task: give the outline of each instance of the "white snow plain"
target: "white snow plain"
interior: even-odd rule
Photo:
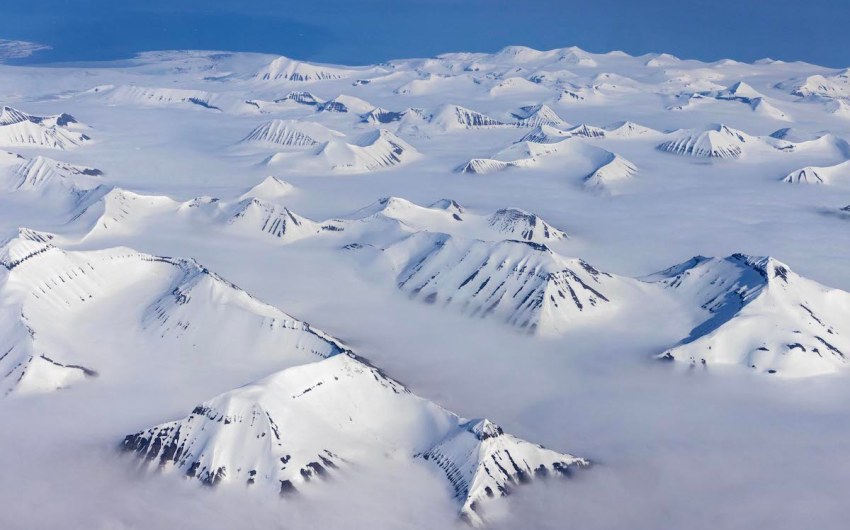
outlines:
[[[460,53],[365,66],[321,65],[261,54],[161,50],[116,63],[0,67],[0,422],[0,528],[462,528],[468,524],[498,528],[658,529],[845,528],[850,511],[841,493],[850,487],[844,444],[850,437],[850,213],[850,76],[847,71],[778,61],[704,63],[663,55],[592,54],[573,47],[547,51],[512,46],[494,54]]]

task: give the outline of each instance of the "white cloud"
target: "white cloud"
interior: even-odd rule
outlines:
[[[25,58],[30,56],[37,52],[50,49],[50,46],[38,43],[26,41],[14,40],[0,39],[0,62],[11,59],[16,59]]]

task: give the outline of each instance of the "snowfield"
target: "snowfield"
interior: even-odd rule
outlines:
[[[850,81],[848,71],[777,61],[703,63],[666,55],[594,54],[575,48],[540,51],[514,45],[496,53],[456,53],[363,66],[326,65],[261,54],[194,51],[154,51],[120,63],[0,67],[0,419],[0,528],[425,528],[632,529],[845,528],[850,511],[841,493],[850,487],[850,466],[843,451],[850,434]]]

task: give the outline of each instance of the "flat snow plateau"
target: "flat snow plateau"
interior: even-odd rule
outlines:
[[[82,528],[393,528],[662,529],[846,529],[850,483],[850,266],[850,75],[848,71],[777,61],[703,63],[664,55],[591,54],[576,48],[543,51],[512,46],[494,54],[461,53],[363,66],[322,65],[262,54],[195,51],[149,52],[128,61],[82,65],[0,66],[0,479],[0,529]]]

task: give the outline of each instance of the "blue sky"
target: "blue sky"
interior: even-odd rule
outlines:
[[[837,67],[850,67],[850,6],[843,0],[364,0],[59,0],[11,0],[4,7],[0,38],[36,41],[50,45],[55,49],[35,55],[30,61],[80,61],[124,58],[142,50],[184,48],[271,52],[309,60],[355,64],[371,63],[393,58],[428,56],[447,51],[494,51],[510,43],[545,49],[574,45],[597,52],[619,49],[634,54],[665,51],[684,58],[714,60],[726,57],[749,61],[767,56],[787,60],[801,60]]]

